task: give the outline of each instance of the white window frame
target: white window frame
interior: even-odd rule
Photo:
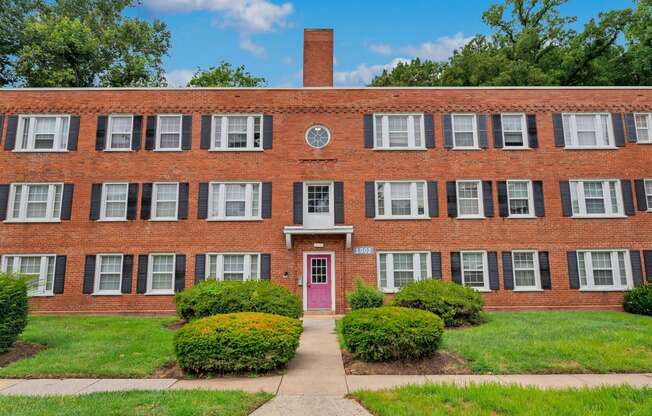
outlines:
[[[146,295],[173,295],[175,287],[176,261],[176,254],[172,253],[150,253],[148,256],[147,288]],[[173,260],[172,265],[172,285],[171,289],[167,290],[163,289],[154,290],[152,289],[153,279],[153,258],[157,256],[172,256]]]
[[[54,296],[54,281],[56,278],[56,254],[42,254],[38,253],[36,254],[7,254],[2,256],[1,270],[5,273],[8,269],[8,262],[10,257],[13,258],[12,274],[18,275],[21,274],[15,270],[20,270],[20,259],[24,257],[41,257],[41,262],[38,283],[38,287],[28,289],[28,297],[45,297]],[[54,264],[52,282],[52,290],[46,290],[47,278],[47,259],[52,257]]]
[[[619,179],[613,179],[598,178],[594,179],[573,179],[569,181],[571,197],[572,218],[622,218],[626,217],[624,210],[624,205],[621,182]],[[584,182],[602,182],[603,200],[606,210],[606,214],[586,214],[586,198],[584,192]],[[612,213],[612,204],[610,196],[609,182],[617,182],[615,187],[618,212]],[[579,208],[579,212],[575,212],[572,202],[575,194],[576,189]],[[577,183],[578,185],[574,187],[572,183]]]
[[[477,115],[474,113],[451,113],[451,128],[453,140],[453,150],[480,150],[479,142],[479,138],[477,122]],[[457,145],[455,125],[455,118],[460,116],[472,116],[472,122],[473,146],[461,146]],[[464,131],[463,133],[468,133],[468,131]]]
[[[179,182],[157,182],[152,184],[152,198],[150,216],[150,221],[178,221],[179,205]],[[174,216],[164,217],[160,217],[156,216],[157,207],[158,201],[156,197],[157,193],[156,188],[161,185],[176,185],[177,190],[176,193],[176,207]],[[171,202],[169,201],[162,201],[165,202]]]
[[[156,138],[155,151],[167,152],[172,151],[170,152],[180,151],[182,150],[183,130],[183,114],[157,114],[157,119]],[[161,148],[160,144],[161,140],[161,136],[163,132],[161,130],[161,119],[164,117],[177,117],[179,120],[179,136],[178,147],[174,148]]]
[[[564,135],[565,147],[567,149],[617,149],[615,142],[615,138],[611,116],[611,114],[602,112],[576,112],[572,113],[562,113],[562,125],[564,117],[570,116],[569,127],[570,138]],[[596,142],[600,142],[603,134],[602,127],[602,123],[599,121],[601,116],[607,116],[608,123],[607,130],[609,145],[603,145],[599,144],[592,146],[580,146],[577,131],[576,115],[586,116],[593,115],[596,121],[596,128],[595,132],[596,136]]]
[[[378,251],[376,256],[377,272],[377,287],[384,293],[397,293],[401,289],[395,286],[394,278],[393,255],[396,254],[412,254],[413,258],[413,266],[414,282],[424,280],[430,277],[428,272],[430,271],[431,263],[431,253],[428,251],[399,251],[401,250],[389,251]],[[381,286],[381,254],[386,255],[387,260],[386,271],[386,287]],[[421,272],[420,255],[427,254],[426,268],[427,270],[426,276],[422,276]]]
[[[501,124],[503,144],[503,150],[520,150],[529,149],[529,138],[527,128],[526,116],[525,113],[501,113]],[[506,133],[504,119],[505,116],[520,116],[521,122],[521,132],[523,144],[520,146],[507,146],[505,136]],[[514,132],[513,130],[508,132]]]
[[[483,186],[481,180],[456,180],[456,200],[458,212],[457,219],[485,219],[484,207],[484,203]],[[478,199],[479,213],[471,215],[467,214],[464,215],[460,214],[460,199],[459,184],[462,183],[476,183],[478,187]],[[463,198],[466,199],[471,199],[469,198]]]
[[[375,113],[372,115],[373,125],[374,150],[396,150],[400,151],[411,150],[426,150],[425,139],[425,134],[424,113]],[[407,124],[408,130],[408,146],[390,147],[389,130],[389,116],[407,116],[408,118]],[[414,117],[420,117],[420,134],[421,142],[419,146],[415,145]],[[378,147],[376,139],[378,133],[376,127],[376,118],[381,117],[381,125],[382,145]]]
[[[107,134],[105,140],[105,151],[114,152],[131,152],[133,143],[133,121],[134,117],[133,114],[112,114],[108,116],[107,129]],[[113,118],[124,118],[129,116],[130,120],[130,125],[131,127],[128,133],[129,135],[129,148],[112,148],[113,122]],[[123,132],[118,134],[124,134]]]
[[[61,222],[60,216],[63,203],[64,183],[12,183],[10,187],[10,191],[7,209],[7,219],[3,222],[30,223],[38,223]],[[26,187],[31,186],[39,186],[44,185],[49,186],[48,191],[48,195],[46,211],[46,217],[40,218],[27,218],[28,196],[28,192],[24,192],[25,188],[21,192],[21,197],[19,213],[19,217],[14,217],[13,211],[16,195],[16,190],[18,186]],[[57,185],[61,187],[61,195],[58,208],[54,207],[56,190]],[[54,210],[59,211],[59,217],[51,216]]]
[[[374,183],[376,215],[375,219],[429,219],[428,209],[427,181],[417,180],[381,180]],[[411,184],[410,189],[410,205],[411,215],[391,215],[391,202],[392,204],[391,191],[391,186],[398,183],[407,183]],[[378,187],[380,184],[384,184],[384,215],[379,215]],[[417,184],[422,184],[423,188],[423,196],[424,214],[418,214],[418,197]]]
[[[475,286],[468,286],[469,287],[476,290],[480,292],[491,292],[489,278],[488,259],[488,255],[487,251],[483,250],[465,250],[460,252],[460,270],[462,282],[462,285],[466,286],[465,272],[464,265],[464,254],[474,254],[481,253],[483,261],[483,287]]]
[[[644,113],[646,112],[639,112],[634,114],[634,121],[635,125],[636,137],[637,144],[652,144],[652,112]],[[636,116],[641,116],[641,115],[646,117],[647,125],[648,137],[648,141],[639,141],[639,129],[636,123]]]
[[[517,250],[512,250],[511,253],[512,265],[513,283],[513,291],[542,291],[541,275],[540,270],[539,258],[537,250],[526,250],[521,249]],[[535,284],[532,286],[518,286],[516,278],[516,270],[517,272],[516,263],[514,257],[514,253],[531,253],[533,256],[533,261]],[[529,269],[517,269],[519,270],[531,270]]]
[[[628,249],[587,249],[583,250],[577,250],[578,274],[580,274],[580,256],[583,254],[587,254],[585,258],[586,284],[582,284],[582,277],[580,276],[580,291],[598,291],[602,292],[609,291],[625,291],[634,287],[630,253]],[[594,280],[591,252],[610,252],[611,267],[614,285],[610,286],[595,285]],[[620,268],[618,262],[618,252],[624,252],[624,257],[627,285],[623,285],[621,282]]]
[[[123,273],[124,259],[124,254],[120,253],[101,253],[96,255],[96,263],[94,281],[94,295],[121,295]],[[120,275],[120,280],[119,278],[120,285],[117,290],[100,290],[100,281],[102,276],[101,267],[102,257],[120,257],[120,267],[119,271]]]
[[[262,182],[248,181],[228,181],[224,182],[209,182],[208,216],[207,220],[212,221],[254,221],[262,219]],[[246,185],[245,196],[245,216],[226,216],[226,185]],[[250,215],[253,211],[253,185],[258,185],[258,190],[259,194],[258,201],[258,216]],[[215,187],[218,187],[218,215],[213,215],[214,209],[214,205]]]
[[[129,194],[129,182],[108,182],[102,184],[101,200],[100,217],[100,221],[126,221],[127,219],[128,204]],[[107,202],[107,185],[119,185],[126,186],[126,190],[124,202],[125,204],[125,211],[123,216],[119,217],[108,217],[106,214]],[[121,201],[110,201],[113,202],[123,202]]]
[[[652,212],[652,205],[650,201],[652,197],[652,192],[648,193],[648,185],[649,183],[652,189],[652,178],[647,178],[649,179],[644,179],[644,187],[646,200],[647,206],[647,212]]]
[[[508,210],[508,218],[535,218],[534,205],[533,188],[533,184],[531,180],[521,179],[517,179],[513,180],[506,180],[506,187]],[[528,192],[528,204],[529,214],[511,214],[511,199],[509,193],[509,183],[526,183]],[[513,198],[516,199],[522,199],[520,198]]]
[[[35,153],[52,152],[68,152],[67,148],[71,117],[67,114],[24,114],[18,116],[18,122],[15,146],[13,152],[31,152]],[[34,127],[36,118],[56,118],[56,127],[54,140],[52,149],[35,149]],[[26,132],[24,130],[24,120],[30,118],[29,129],[27,133],[27,145],[22,147]],[[61,124],[63,119],[67,119],[67,129],[61,132]]]
[[[211,115],[211,120],[210,151],[234,152],[253,151],[263,151],[264,129],[264,118],[263,114],[257,113],[219,113]],[[239,148],[228,148],[228,117],[247,117],[247,146]],[[260,120],[260,146],[254,148],[255,120],[257,116]],[[217,123],[220,122],[220,147],[215,146],[215,137],[217,130]]]
[[[214,279],[210,275],[210,267],[211,257],[216,256],[216,273],[215,280],[222,281],[224,280],[224,255],[231,255],[244,256],[243,267],[243,281],[256,280],[260,280],[261,272],[261,253],[257,252],[213,252],[206,254],[205,280],[210,280]],[[257,264],[257,271],[258,277],[251,277],[251,262],[252,256],[257,256],[258,261]]]

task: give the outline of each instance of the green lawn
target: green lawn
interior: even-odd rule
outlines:
[[[552,415],[575,416],[612,416],[616,415],[645,416],[652,414],[652,389],[637,390],[630,387],[619,387],[592,389],[554,390],[541,390],[512,386],[501,386],[493,384],[470,385],[465,388],[444,385],[407,386],[392,390],[370,391],[359,391],[352,395],[376,416],[499,416],[547,416]]]
[[[36,397],[30,397],[22,396],[18,397],[0,396],[0,414],[16,416],[79,416],[83,415],[104,416],[243,416],[248,414],[272,397],[264,392],[253,394],[237,391],[216,391],[192,390],[190,391],[143,391],[100,393],[76,396]]]
[[[162,327],[165,323],[175,321],[174,317],[77,316],[76,316],[30,316],[27,328],[20,338],[24,341],[45,344],[49,347],[35,356],[14,362],[0,370],[0,377],[147,377],[157,368],[174,359],[172,339],[174,334],[172,330]]]

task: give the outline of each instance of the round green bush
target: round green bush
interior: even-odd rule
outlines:
[[[262,312],[280,315],[293,318],[299,318],[302,314],[302,303],[299,297],[292,293],[288,289],[268,281],[224,281],[208,280],[200,283],[177,294],[175,301],[178,315],[182,318],[188,320],[220,314],[238,312]]]
[[[354,356],[365,361],[383,361],[409,359],[416,359],[430,356],[436,351],[440,344],[443,332],[444,324],[439,317],[429,312],[399,307],[387,306],[383,307],[355,310],[342,319],[341,331],[345,346]]]
[[[625,293],[623,305],[625,311],[631,313],[652,316],[652,285],[643,285],[636,288]]]
[[[439,279],[428,279],[409,284],[401,288],[394,298],[393,304],[397,306],[427,310],[442,318],[447,327],[454,327],[466,325],[475,325],[484,322],[482,311],[484,303],[481,294],[474,289],[451,282],[446,282]]]
[[[6,274],[0,274],[0,353],[6,352],[17,339],[24,329],[27,323],[28,308],[27,291],[27,280]]]
[[[347,292],[347,299],[352,310],[356,310],[366,308],[372,308],[381,307],[384,303],[384,294],[375,287],[366,285],[362,279],[359,277],[356,281],[356,290],[352,292]]]
[[[286,365],[294,355],[299,343],[299,339],[302,332],[302,326],[300,320],[271,314],[254,312],[238,312],[240,313],[221,314],[196,320],[182,327],[175,335],[174,345],[178,363],[181,368],[189,372],[202,374],[211,373],[224,373],[261,372],[269,371]]]

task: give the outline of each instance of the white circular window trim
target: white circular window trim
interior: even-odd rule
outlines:
[[[326,127],[320,124],[316,124],[311,126],[310,126],[306,132],[305,138],[307,143],[313,148],[320,149],[326,146],[330,141],[331,137],[330,130]]]

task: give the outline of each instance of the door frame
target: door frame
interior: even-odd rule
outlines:
[[[307,259],[308,255],[330,255],[331,257],[330,273],[331,285],[331,311],[335,312],[336,308],[335,301],[335,284],[336,286],[335,277],[335,252],[331,251],[303,251],[303,275],[302,282],[303,290],[302,288],[303,296],[303,310],[306,311],[308,310],[307,303],[307,284],[308,268]]]

